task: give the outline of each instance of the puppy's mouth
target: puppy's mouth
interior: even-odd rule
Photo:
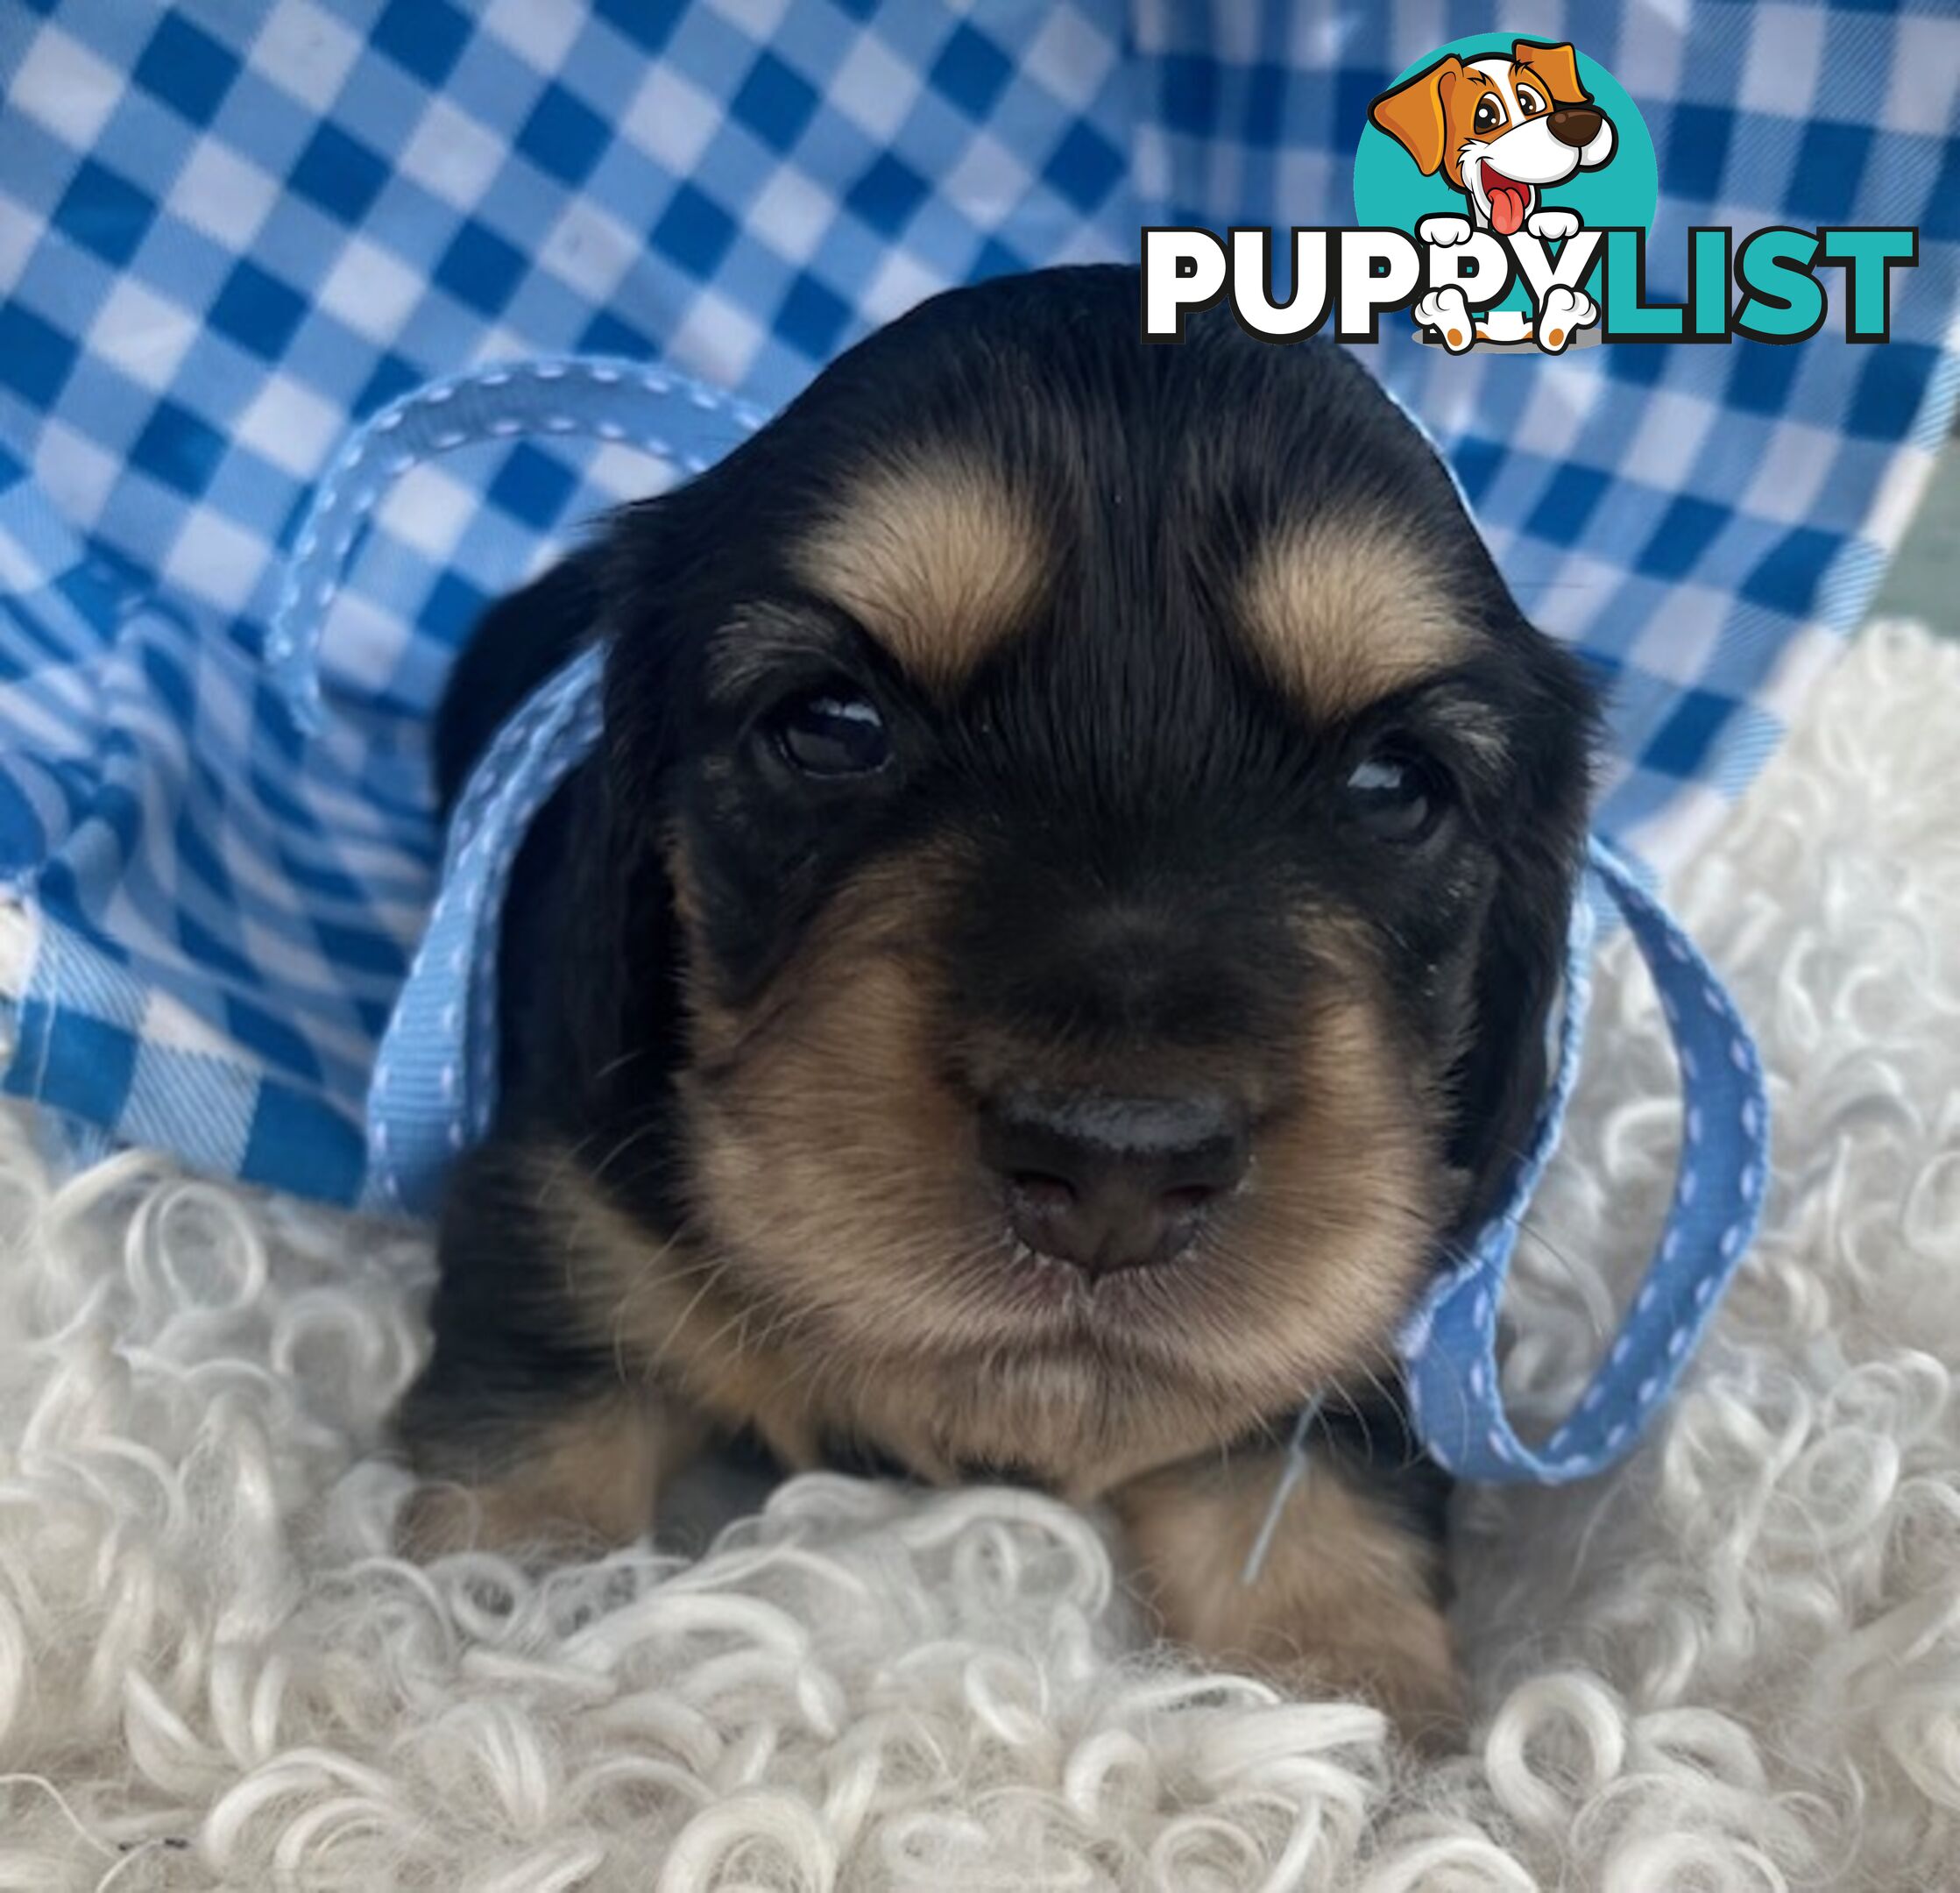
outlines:
[[[1512,179],[1497,169],[1488,160],[1480,160],[1480,183],[1488,204],[1491,226],[1499,235],[1510,236],[1522,228],[1533,206],[1537,195],[1536,186]]]
[[[1189,1251],[1112,1272],[1094,1273],[1015,1241],[1008,1264],[995,1274],[992,1290],[1002,1312],[1021,1325],[1022,1345],[1072,1351],[1085,1346],[1097,1351],[1174,1337],[1189,1315],[1189,1300],[1207,1272],[1204,1256]]]

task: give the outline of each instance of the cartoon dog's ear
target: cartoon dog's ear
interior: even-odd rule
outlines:
[[[1574,47],[1570,43],[1540,44],[1519,40],[1513,43],[1512,56],[1514,62],[1528,68],[1544,82],[1555,106],[1568,106],[1588,103],[1590,97],[1579,76]]]
[[[1447,150],[1446,107],[1447,95],[1464,69],[1461,60],[1453,54],[1371,101],[1369,120],[1407,149],[1424,175],[1434,175],[1441,167]]]

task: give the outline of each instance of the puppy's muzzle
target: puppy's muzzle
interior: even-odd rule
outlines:
[[[1552,134],[1560,143],[1575,149],[1582,149],[1591,144],[1598,135],[1605,121],[1603,112],[1590,106],[1573,106],[1556,109],[1547,115],[1546,122]]]
[[[1038,1253],[1071,1264],[1091,1278],[1171,1259],[1190,1246],[1209,1208],[1242,1181],[1251,1144],[1244,1111],[1215,1095],[1142,1100],[1089,1093],[1042,1094],[1021,1091],[986,1102],[980,1112],[981,1156],[1002,1181],[1009,1223],[1021,1240]]]

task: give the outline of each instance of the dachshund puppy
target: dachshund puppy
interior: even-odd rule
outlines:
[[[1447,1733],[1461,1705],[1440,1580],[1440,1472],[1412,1442],[1390,1346],[1398,1319],[1493,1200],[1535,1110],[1583,827],[1591,698],[1575,663],[1520,615],[1428,444],[1349,356],[1328,343],[1275,348],[1212,310],[1175,346],[1139,341],[1134,271],[1059,269],[945,294],[852,350],[754,438],[689,486],[618,513],[593,544],[492,612],[458,666],[437,740],[444,793],[520,697],[587,639],[605,646],[602,743],[531,832],[506,915],[501,1116],[491,1139],[456,1166],[442,1224],[433,1354],[399,1419],[421,1488],[404,1520],[410,1547],[629,1539],[650,1527],[662,1480],[708,1436],[747,1435],[787,1468],[870,1459],[928,1481],[1009,1478],[1110,1507],[1168,1634],[1312,1686],[1369,1693],[1418,1735]],[[1240,1581],[1294,1414],[1324,1393],[1324,1436],[1256,1584]]]

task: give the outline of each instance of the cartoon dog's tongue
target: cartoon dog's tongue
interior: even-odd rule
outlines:
[[[1501,236],[1509,236],[1521,229],[1529,207],[1531,187],[1515,181],[1497,172],[1486,162],[1482,169],[1482,182],[1490,203],[1490,216],[1493,227]]]

